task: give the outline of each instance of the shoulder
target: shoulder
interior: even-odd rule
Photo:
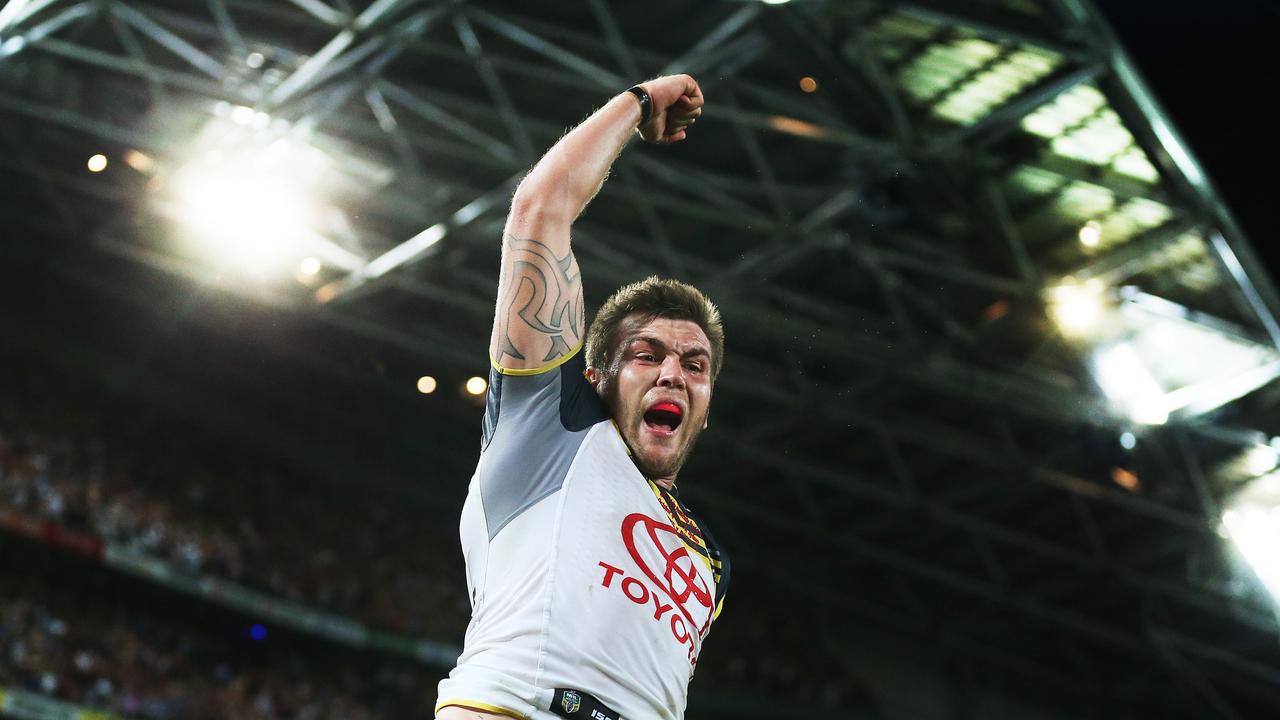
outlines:
[[[492,362],[483,431],[483,446],[487,448],[499,426],[503,426],[504,436],[508,431],[519,432],[519,425],[531,429],[537,426],[571,432],[576,432],[608,419],[607,411],[585,376],[585,362],[581,344],[566,355],[536,369],[509,369]]]
[[[580,350],[551,367],[532,372],[501,369],[495,365],[490,374],[490,385],[483,428],[482,456],[477,478],[490,538],[494,537],[507,523],[538,502],[559,490],[591,428],[608,419],[604,406],[584,375],[585,367]]]

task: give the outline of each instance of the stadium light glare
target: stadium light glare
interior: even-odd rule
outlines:
[[[1222,518],[1222,529],[1274,598],[1280,599],[1280,555],[1277,551],[1280,546],[1280,475],[1270,474],[1254,480],[1226,501]]]
[[[467,393],[477,396],[483,394],[487,389],[487,381],[480,377],[474,376],[466,381],[465,388]]]
[[[1092,282],[1081,285],[1069,282],[1050,290],[1051,304],[1051,314],[1064,334],[1071,336],[1084,335],[1095,326],[1103,312],[1103,288],[1100,283]]]
[[[1078,233],[1079,241],[1086,247],[1092,248],[1096,247],[1100,244],[1102,232],[1102,226],[1097,220],[1090,220],[1080,228]]]
[[[218,255],[251,271],[264,271],[296,257],[301,234],[307,227],[309,208],[294,179],[256,163],[252,164],[216,154],[181,170],[174,185],[183,218],[197,235]]]
[[[239,125],[249,125],[253,120],[255,116],[255,112],[251,107],[240,105],[236,105],[230,109],[230,117],[233,122]]]
[[[367,263],[363,241],[342,204],[356,205],[390,183],[396,175],[391,166],[353,154],[345,142],[244,105],[218,101],[197,109],[203,123],[198,133],[186,138],[185,159],[179,163],[151,163],[140,153],[125,161],[140,171],[155,170],[146,187],[155,194],[148,201],[157,215],[175,222],[174,251],[197,260],[224,279],[226,271],[249,275],[255,283],[291,279],[306,287],[323,286],[327,268],[353,272]]]
[[[1103,391],[1119,409],[1135,422],[1147,425],[1163,424],[1168,420],[1169,410],[1166,404],[1164,391],[1143,364],[1134,348],[1129,343],[1118,343],[1099,349],[1094,356],[1095,376]]]
[[[421,376],[417,382],[417,389],[422,394],[432,394],[437,388],[438,384],[435,378],[431,376]]]
[[[94,154],[87,160],[87,168],[90,172],[97,173],[102,172],[108,166],[108,160],[106,156],[102,154]]]
[[[1126,431],[1121,434],[1119,438],[1119,442],[1122,448],[1126,450],[1132,450],[1136,447],[1137,439],[1134,433]]]
[[[1280,352],[1249,337],[1235,326],[1128,287],[1103,293],[1102,284],[1096,280],[1080,284],[1068,279],[1062,286],[1047,291],[1050,314],[1058,321],[1064,335],[1068,336],[1088,355],[1091,373],[1118,413],[1144,424],[1162,424],[1175,414],[1182,419],[1201,415],[1249,393],[1280,376]],[[1270,457],[1271,449],[1258,450],[1258,465],[1269,465],[1249,476],[1260,474],[1280,465]],[[1247,463],[1244,452],[1237,461],[1240,473],[1244,473]],[[1276,456],[1280,458],[1280,442],[1271,444]]]
[[[1268,345],[1259,343],[1245,335],[1235,327],[1209,317],[1195,314],[1184,307],[1135,291],[1110,317],[1116,326],[1116,336],[1124,338],[1131,346],[1147,371],[1165,391],[1164,409],[1181,417],[1201,415],[1245,395],[1280,376],[1280,353]]]

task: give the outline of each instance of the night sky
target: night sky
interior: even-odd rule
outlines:
[[[1276,174],[1280,161],[1280,47],[1280,0],[1095,0],[1095,5],[1105,14],[1169,115],[1270,270],[1272,280],[1280,285],[1280,224]]]

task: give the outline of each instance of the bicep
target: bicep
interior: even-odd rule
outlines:
[[[567,241],[552,242],[510,235],[504,236],[499,288],[490,353],[495,364],[508,369],[530,369],[543,367],[568,357],[581,344],[584,331],[583,296],[579,268]]]

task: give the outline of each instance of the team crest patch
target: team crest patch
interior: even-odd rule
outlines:
[[[572,714],[577,712],[581,705],[581,699],[578,693],[571,691],[565,691],[561,699],[561,705],[566,714]]]

